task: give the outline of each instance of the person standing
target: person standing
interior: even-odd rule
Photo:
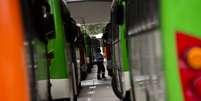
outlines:
[[[103,62],[104,64],[104,58],[102,54],[101,53],[101,49],[100,48],[96,48],[96,56],[95,57],[98,68],[97,79],[100,80],[101,79],[100,75],[101,76],[102,73],[102,77],[103,79],[107,78],[105,76],[105,68]]]

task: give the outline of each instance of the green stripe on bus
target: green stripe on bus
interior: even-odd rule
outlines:
[[[125,18],[124,20],[124,24],[123,24],[119,26],[120,39],[120,43],[121,49],[120,47],[121,51],[121,60],[122,58],[121,62],[122,60],[122,66],[124,71],[128,71],[129,70],[128,67],[128,57],[127,48],[126,35],[126,31]],[[125,1],[122,2],[122,3],[124,7],[125,10]]]
[[[87,58],[90,54],[90,48],[88,44],[88,40],[87,40],[89,36],[88,37],[87,33],[84,33],[84,42],[86,54]]]
[[[167,101],[184,101],[182,91],[180,78],[178,65],[177,62],[177,53],[175,35],[174,22],[175,24],[174,19],[175,14],[174,12],[176,9],[178,5],[178,3],[174,2],[177,0],[162,0],[161,3],[161,23],[162,33],[162,37],[163,45],[162,43],[164,65],[163,65],[165,68],[165,73],[167,92]]]
[[[53,41],[55,42],[54,45],[54,58],[52,62],[53,62],[52,67],[51,65],[50,72],[51,78],[55,79],[56,78],[67,78],[68,76],[67,61],[65,60],[67,60],[65,56],[65,43],[64,30],[62,21],[61,12],[61,3],[60,5],[61,1],[59,0],[51,0],[51,8],[53,12],[54,19],[55,25],[56,39]]]

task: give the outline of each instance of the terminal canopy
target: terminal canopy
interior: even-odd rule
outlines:
[[[71,16],[75,19],[77,23],[82,24],[90,24],[105,23],[109,22],[110,18],[110,13],[112,0],[63,0],[65,3],[67,7],[71,13]]]

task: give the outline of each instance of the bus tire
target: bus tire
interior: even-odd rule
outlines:
[[[116,79],[115,75],[113,75],[111,85],[112,83],[112,87],[113,91],[118,98],[121,99],[123,98],[123,92],[119,91],[117,85]]]

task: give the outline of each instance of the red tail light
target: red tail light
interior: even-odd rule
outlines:
[[[184,33],[179,32],[176,34],[177,46],[178,58],[180,73],[182,85],[183,90],[185,98],[185,101],[201,101],[201,39],[200,39],[196,37],[191,36]]]

